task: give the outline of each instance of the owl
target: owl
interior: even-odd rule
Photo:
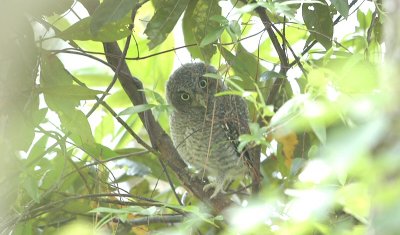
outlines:
[[[213,67],[200,62],[185,64],[174,72],[170,77],[166,86],[166,96],[168,103],[174,108],[169,117],[171,134],[173,142],[182,159],[189,165],[197,169],[198,174],[207,176],[211,182],[204,187],[205,192],[214,188],[211,198],[215,197],[219,193],[225,193],[225,188],[231,181],[244,176],[253,168],[251,157],[248,152],[240,152],[237,147],[239,143],[238,138],[241,134],[245,134],[249,133],[248,121],[248,112],[246,103],[240,96],[228,95],[216,95],[217,93],[228,90],[222,80],[205,76],[206,72],[216,74],[217,70]]]

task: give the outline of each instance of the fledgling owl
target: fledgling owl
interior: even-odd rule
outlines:
[[[190,63],[184,65],[178,69],[170,76],[166,87],[167,101],[173,107],[173,111],[170,115],[170,123],[171,133],[174,144],[184,161],[207,176],[211,176],[210,183],[204,187],[204,191],[215,188],[211,198],[215,197],[220,192],[224,193],[225,186],[233,180],[242,177],[250,171],[251,160],[248,152],[239,152],[237,148],[239,143],[238,138],[241,134],[245,134],[249,133],[248,121],[248,112],[246,102],[239,96],[229,95],[215,96],[216,93],[228,90],[221,80],[203,76],[207,73],[218,73],[214,67],[201,63]]]

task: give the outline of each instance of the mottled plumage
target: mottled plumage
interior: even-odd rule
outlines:
[[[216,69],[203,63],[191,63],[184,65],[173,73],[169,79],[166,90],[168,103],[174,108],[170,116],[170,121],[171,133],[174,144],[183,160],[207,176],[211,176],[210,184],[205,186],[204,191],[214,187],[215,189],[211,197],[215,197],[219,192],[224,192],[224,189],[230,181],[243,176],[249,171],[249,155],[247,154],[238,152],[237,147],[239,143],[238,138],[241,134],[249,133],[248,122],[248,113],[245,101],[239,96],[227,95],[219,96],[215,96],[216,93],[227,90],[227,87],[220,80],[202,76],[206,73],[217,73]]]

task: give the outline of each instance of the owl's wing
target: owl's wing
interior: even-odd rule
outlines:
[[[220,117],[222,120],[222,127],[228,140],[233,144],[238,154],[243,160],[245,164],[249,169],[251,174],[253,183],[252,188],[253,192],[258,192],[261,179],[260,168],[260,160],[258,155],[259,153],[258,148],[250,147],[246,148],[241,152],[239,152],[238,147],[240,143],[239,136],[243,134],[250,134],[250,131],[248,123],[248,113],[247,106],[243,98],[239,96],[221,96],[225,98],[223,98],[224,105],[221,106],[225,108],[220,113]]]

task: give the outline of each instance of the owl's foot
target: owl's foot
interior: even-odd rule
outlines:
[[[206,191],[211,190],[209,189],[214,188],[214,191],[210,198],[212,199],[213,198],[219,193],[226,194],[226,191],[224,190],[225,186],[230,180],[224,176],[218,176],[215,181],[212,181],[212,182],[208,184],[203,187],[203,190]]]
[[[222,193],[224,194],[226,193],[223,188],[224,185],[223,184],[219,184],[219,183],[215,181],[213,182],[212,182],[204,186],[203,189],[204,191],[208,191],[213,188],[214,188],[214,192],[213,193],[210,197],[211,199],[215,197],[218,193]]]

